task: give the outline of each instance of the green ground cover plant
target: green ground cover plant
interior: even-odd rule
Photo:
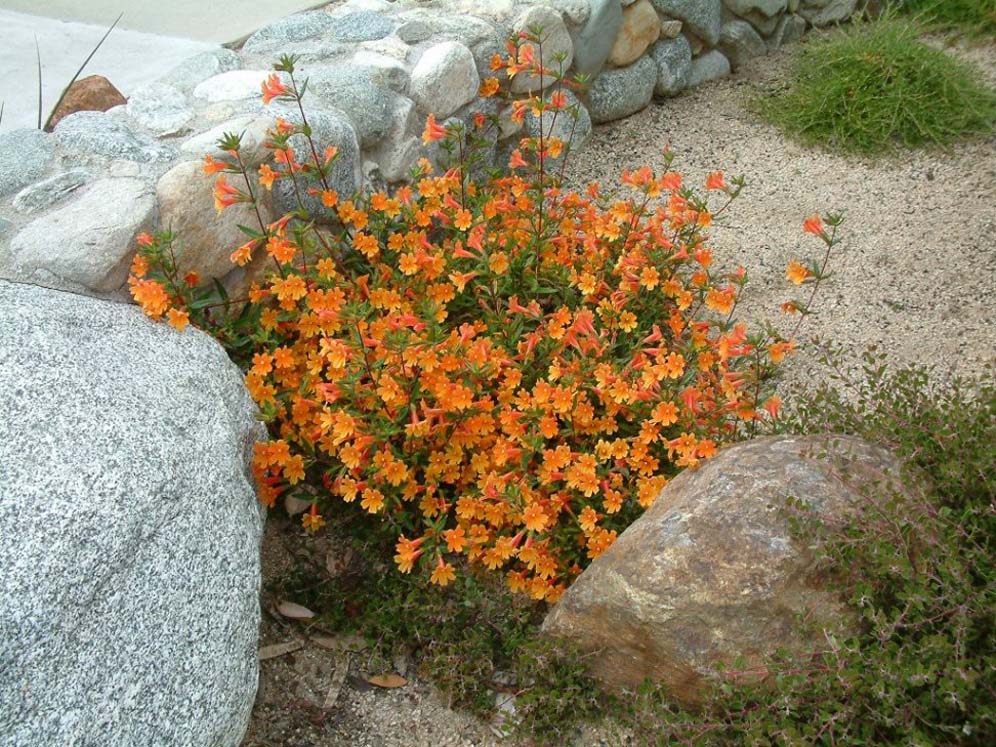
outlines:
[[[897,8],[923,22],[945,29],[957,30],[974,37],[996,37],[996,0],[897,0],[894,4]]]
[[[780,424],[781,431],[850,433],[887,446],[908,461],[913,478],[926,486],[921,499],[900,499],[886,491],[868,493],[868,509],[834,527],[809,521],[804,509],[795,525],[801,537],[814,543],[829,572],[836,573],[844,595],[861,616],[862,632],[851,638],[836,641],[832,653],[811,661],[773,662],[774,680],[765,687],[724,686],[705,711],[692,713],[675,708],[665,693],[648,686],[637,698],[625,719],[647,745],[990,745],[996,737],[996,574],[993,563],[996,522],[996,393],[992,369],[969,381],[940,382],[919,366],[890,371],[882,357],[869,352],[859,376],[843,374],[798,396],[801,405]]]
[[[771,661],[772,678],[759,686],[723,684],[700,710],[683,708],[652,683],[626,697],[609,696],[585,673],[584,656],[538,634],[546,606],[512,594],[486,574],[466,574],[452,587],[440,590],[412,577],[386,573],[392,560],[370,533],[380,531],[375,521],[348,529],[358,565],[338,579],[319,581],[305,570],[286,580],[283,592],[325,612],[323,625],[364,635],[386,663],[399,648],[413,653],[422,672],[458,705],[486,718],[493,714],[495,689],[515,694],[519,720],[512,733],[527,743],[562,745],[585,721],[598,719],[604,731],[626,745],[684,745],[730,747],[745,745],[990,745],[996,735],[996,574],[992,561],[996,535],[996,387],[991,370],[971,380],[943,383],[918,367],[889,370],[882,357],[869,352],[858,375],[839,374],[792,397],[801,404],[785,415],[776,431],[787,433],[837,432],[857,435],[895,450],[911,466],[910,480],[926,486],[921,500],[900,499],[886,491],[869,495],[868,509],[835,526],[812,522],[803,504],[788,507],[800,538],[815,544],[819,556],[861,618],[861,633],[835,642],[833,651],[817,660]],[[381,573],[384,582],[374,591],[362,580]],[[832,352],[826,361],[837,366],[840,352]]]
[[[960,138],[992,135],[996,121],[996,92],[984,82],[979,72],[972,66],[920,40],[918,27],[906,20],[889,15],[877,21],[851,24],[808,41],[797,53],[787,91],[755,100],[755,108],[764,118],[806,144],[824,146],[832,150],[867,155],[884,154],[900,148],[947,145]]]

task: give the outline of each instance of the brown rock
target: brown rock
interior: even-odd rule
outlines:
[[[93,75],[75,80],[70,87],[65,96],[53,114],[45,130],[51,132],[60,120],[69,115],[81,111],[97,111],[104,112],[116,106],[126,104],[127,100],[106,77],[98,75]]]
[[[650,45],[659,38],[661,30],[661,21],[649,0],[639,0],[633,4],[623,9],[621,26],[608,59],[610,64],[620,67],[629,65],[641,57]]]
[[[613,689],[637,687],[646,677],[666,684],[675,697],[690,704],[699,701],[720,664],[731,665],[742,656],[750,679],[764,679],[766,660],[779,649],[801,654],[823,649],[828,644],[822,630],[848,630],[854,616],[817,570],[810,552],[792,537],[782,508],[790,497],[801,499],[822,515],[839,517],[863,499],[855,482],[842,480],[840,474],[867,485],[887,478],[897,489],[901,464],[884,449],[850,437],[817,436],[758,439],[728,448],[695,471],[687,471],[672,480],[647,512],[622,533],[613,546],[586,569],[548,614],[543,627],[549,634],[567,639],[591,654],[591,672]],[[802,631],[797,621],[800,616],[814,624],[815,633]],[[840,459],[820,459],[827,452]]]

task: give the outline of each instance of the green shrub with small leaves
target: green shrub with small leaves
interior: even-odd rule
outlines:
[[[938,384],[920,367],[891,372],[877,355],[867,355],[861,377],[839,376],[793,401],[806,402],[782,422],[782,430],[807,433],[826,431],[854,434],[890,447],[911,466],[910,483],[926,486],[922,494],[900,497],[882,489],[868,492],[866,508],[837,527],[812,521],[801,503],[790,510],[797,533],[814,544],[828,571],[841,581],[842,591],[861,618],[861,633],[832,642],[830,653],[802,661],[772,662],[773,681],[755,686],[724,685],[713,701],[700,713],[680,709],[659,689],[648,686],[638,696],[624,719],[633,730],[638,744],[657,745],[944,745],[981,746],[996,743],[996,572],[992,558],[996,536],[996,386],[991,370],[974,381]]]

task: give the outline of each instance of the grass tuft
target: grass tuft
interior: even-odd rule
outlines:
[[[897,4],[904,11],[915,16],[923,22],[945,29],[962,31],[973,37],[996,37],[996,0],[900,0]]]
[[[992,135],[996,121],[996,93],[985,83],[976,68],[920,41],[915,25],[893,17],[843,28],[808,42],[798,54],[790,86],[784,93],[756,101],[759,114],[802,142],[844,152],[873,155],[894,151],[897,147],[914,148],[929,145],[945,146],[963,137]]]

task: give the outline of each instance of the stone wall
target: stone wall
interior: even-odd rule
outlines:
[[[103,112],[79,112],[63,119],[52,134],[27,129],[0,134],[0,277],[102,297],[123,298],[135,233],[161,226],[181,234],[181,265],[236,288],[243,270],[232,270],[227,256],[241,235],[236,224],[250,222],[238,208],[217,216],[212,207],[210,182],[197,165],[225,132],[243,132],[246,158],[257,163],[265,154],[262,141],[276,113],[292,119],[296,113],[278,104],[263,108],[259,87],[279,54],[297,54],[300,77],[309,79],[306,106],[317,138],[341,153],[332,185],[341,193],[403,181],[423,151],[419,135],[429,112],[441,120],[469,120],[478,110],[501,115],[494,100],[477,97],[480,80],[491,75],[490,60],[511,34],[542,26],[544,61],[559,54],[572,71],[590,76],[580,101],[580,117],[571,146],[583,147],[595,125],[634,114],[652,101],[725,75],[748,60],[799,38],[808,27],[841,22],[854,11],[855,0],[369,0],[352,1],[287,17],[255,32],[237,51],[221,48],[192,57],[158,81],[133,92],[126,104]],[[528,119],[520,127],[504,116],[501,131],[493,134],[491,155],[497,164],[510,145],[539,126]],[[511,89],[522,96],[542,91],[551,81],[517,75]],[[275,216],[288,206],[288,195],[277,192],[263,210]]]

